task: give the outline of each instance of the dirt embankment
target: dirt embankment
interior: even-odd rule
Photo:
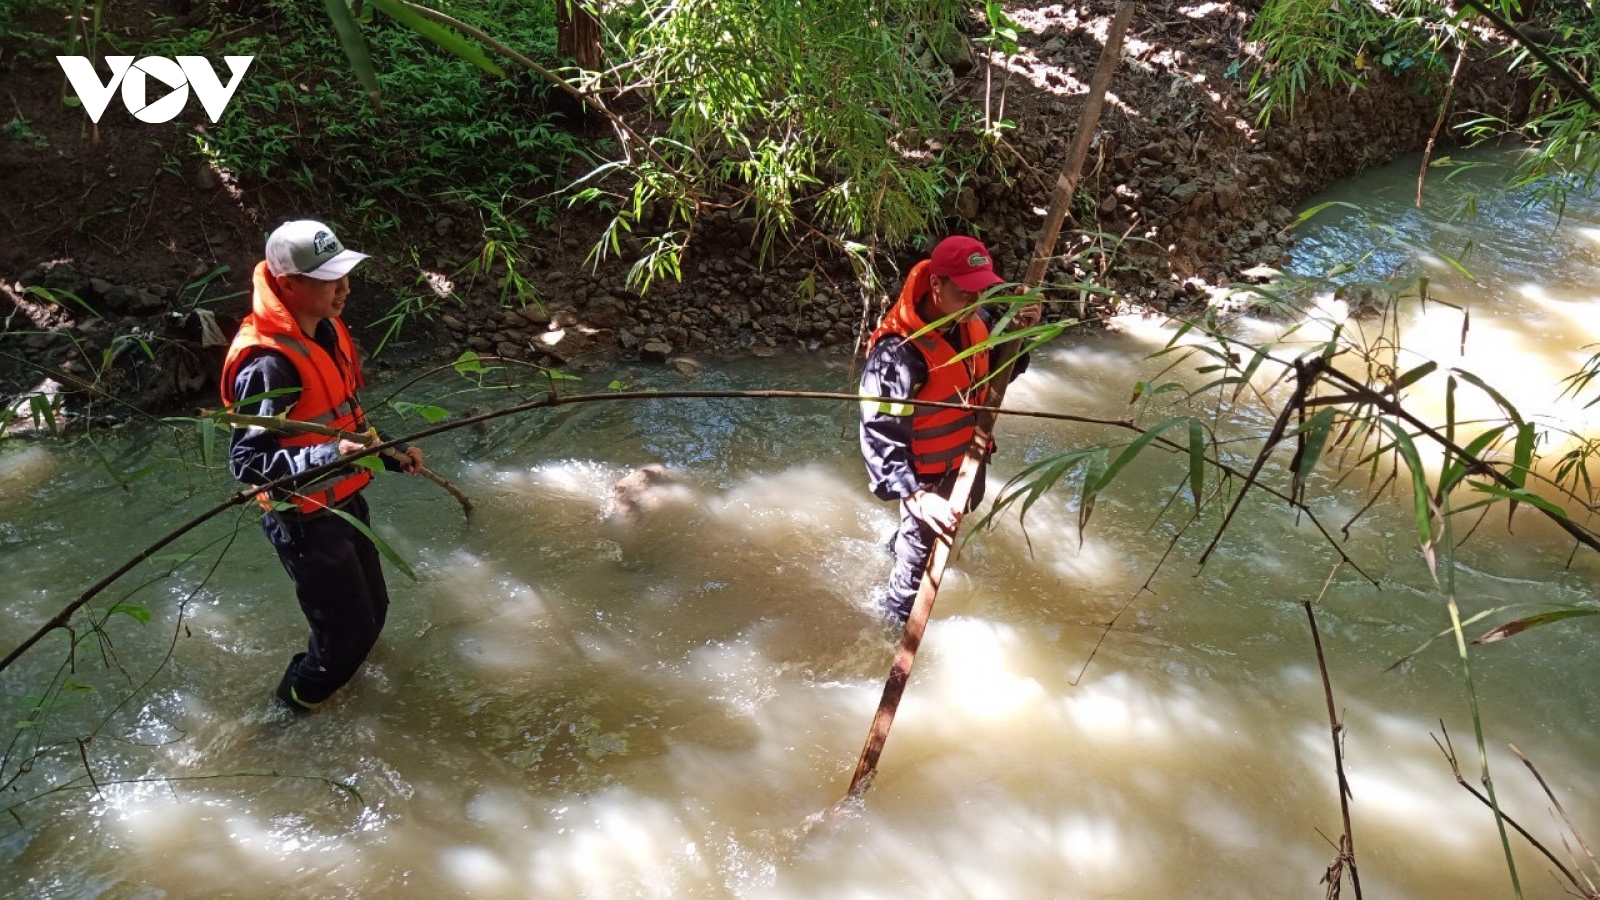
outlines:
[[[0,136],[0,228],[0,309],[10,333],[0,339],[7,391],[32,389],[53,369],[57,381],[113,374],[121,397],[149,410],[211,404],[221,351],[202,311],[214,312],[224,338],[246,308],[249,276],[265,232],[285,218],[326,215],[317,201],[278,183],[239,182],[194,160],[193,125],[154,126],[134,120],[113,103],[97,129],[61,100],[62,77],[52,53],[0,43],[0,64],[16,117]],[[1399,78],[1378,73],[1363,90],[1313,91],[1296,111],[1260,128],[1245,91],[1249,68],[1243,40],[1256,4],[1167,2],[1140,4],[1082,182],[1050,281],[1096,280],[1154,309],[1178,308],[1257,265],[1279,263],[1293,237],[1283,230],[1298,202],[1335,180],[1423,148],[1438,119],[1443,76]],[[678,284],[658,284],[645,298],[625,288],[626,258],[591,271],[582,260],[600,232],[592,212],[575,209],[536,237],[529,277],[545,301],[543,308],[504,309],[495,283],[462,284],[431,323],[413,319],[403,337],[452,354],[468,348],[560,367],[591,367],[619,356],[666,360],[683,353],[708,355],[787,345],[847,352],[862,321],[861,297],[845,262],[802,249],[763,269],[750,245],[755,221],[718,211],[701,223]],[[1021,276],[1067,150],[1114,8],[1108,0],[1069,5],[1032,1],[1010,10],[1025,28],[1021,54],[986,80],[983,61],[963,66],[951,104],[997,104],[1004,85],[1005,117],[1015,123],[999,153],[1007,174],[982,175],[949,198],[945,225],[984,236],[1005,275]],[[1507,113],[1518,102],[1517,86],[1487,62],[1466,65],[1447,121],[1454,124],[1473,112]],[[444,214],[409,230],[424,265],[453,272],[480,249]],[[117,3],[109,32],[135,44],[154,19],[190,2]],[[364,327],[390,309],[381,280],[359,285],[348,317]],[[76,294],[86,305],[52,304],[23,291],[31,285]],[[417,274],[377,259],[367,273],[407,284]],[[358,336],[373,346],[383,330],[358,327]],[[383,253],[356,233],[346,243]],[[902,272],[915,258],[909,253],[894,261]]]

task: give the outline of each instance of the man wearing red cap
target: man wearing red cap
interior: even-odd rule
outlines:
[[[975,507],[983,496],[984,474],[980,468],[967,509],[957,509],[948,499],[975,428],[976,413],[956,409],[914,406],[909,400],[981,403],[990,357],[986,350],[957,361],[953,357],[988,338],[989,311],[977,306],[981,293],[1004,282],[994,271],[991,255],[978,239],[957,235],[941,240],[929,258],[914,266],[898,298],[870,338],[860,391],[862,398],[893,398],[899,402],[863,399],[860,438],[872,491],[879,499],[900,499],[900,522],[893,546],[895,561],[884,601],[885,611],[902,623],[908,618],[936,534],[953,533],[963,513]],[[1021,309],[1013,321],[1017,328],[1037,323],[1041,311],[1036,304]],[[1017,360],[1011,376],[1026,368],[1026,357]]]

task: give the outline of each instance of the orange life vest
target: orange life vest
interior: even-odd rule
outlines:
[[[938,330],[929,330],[917,310],[918,301],[932,291],[928,260],[914,266],[900,295],[869,339],[868,350],[884,337],[893,333],[903,337],[923,355],[930,377],[912,399],[939,402],[982,404],[987,394],[986,387],[973,388],[988,375],[989,355],[985,350],[955,363],[956,350]],[[975,411],[936,407],[914,407],[912,426],[912,449],[914,468],[919,476],[939,476],[951,470],[965,453],[976,429]],[[964,348],[973,346],[987,339],[990,331],[980,317],[975,314],[959,324]]]
[[[252,349],[261,348],[279,352],[293,364],[301,380],[301,392],[285,415],[286,419],[323,425],[348,432],[362,433],[368,428],[354,392],[363,385],[357,353],[346,326],[337,318],[332,320],[337,336],[338,361],[303,331],[272,288],[264,261],[257,265],[253,278],[252,313],[244,319],[228,351],[220,380],[223,403],[234,404],[234,385],[239,367]],[[371,470],[357,466],[353,471],[332,481],[301,488],[288,497],[301,513],[311,513],[343,502],[371,482]],[[282,435],[280,445],[294,449],[338,440],[318,434]],[[256,496],[263,509],[272,509],[272,498],[265,491]]]

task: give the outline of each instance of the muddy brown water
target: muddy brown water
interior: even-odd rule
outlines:
[[[1340,821],[1324,700],[1301,600],[1318,594],[1335,558],[1308,523],[1276,503],[1250,502],[1208,566],[1195,564],[1216,523],[1192,530],[1108,634],[1103,627],[1155,570],[1173,531],[1152,523],[1183,472],[1168,461],[1136,462],[1079,535],[1073,496],[1057,493],[968,546],[942,593],[873,788],[863,806],[814,829],[807,822],[843,796],[893,652],[866,599],[887,572],[892,509],[868,496],[852,439],[839,438],[853,411],[824,403],[654,402],[570,408],[430,440],[428,459],[479,504],[469,524],[448,496],[422,481],[385,477],[371,490],[378,529],[416,571],[415,583],[390,570],[394,605],[384,639],[364,673],[324,711],[295,722],[274,712],[267,695],[305,630],[284,574],[248,514],[225,516],[120,583],[154,613],[148,627],[118,616],[111,649],[142,688],[114,715],[104,699],[129,693],[89,646],[81,652],[84,706],[61,711],[46,740],[85,734],[111,715],[86,748],[99,788],[65,791],[19,806],[0,836],[0,887],[10,898],[1051,897],[1317,897]],[[1472,779],[1477,770],[1459,661],[1444,641],[1392,673],[1383,669],[1449,623],[1415,546],[1405,497],[1381,501],[1348,546],[1381,589],[1341,572],[1318,611],[1346,736],[1358,865],[1367,896],[1487,898],[1512,895],[1492,817],[1454,781],[1433,740],[1443,719]],[[1475,237],[1474,285],[1439,257],[1422,257],[1442,296],[1474,310],[1467,358],[1453,357],[1460,322],[1442,305],[1407,313],[1408,345],[1496,382],[1529,414],[1579,415],[1552,402],[1554,381],[1580,364],[1600,332],[1594,296],[1600,205],[1575,201],[1563,221],[1505,200],[1470,227],[1407,210],[1414,163],[1403,163],[1342,188],[1416,243]],[[64,450],[29,444],[0,450],[0,570],[6,572],[2,637],[9,648],[98,576],[231,489],[188,460],[121,490],[85,444]],[[1546,800],[1504,746],[1513,741],[1535,760],[1591,843],[1600,839],[1600,680],[1591,661],[1596,620],[1575,620],[1472,652],[1500,799],[1561,852]],[[1597,563],[1522,512],[1512,534],[1495,515],[1457,555],[1456,589],[1465,613],[1522,602],[1592,602]],[[1117,417],[1170,329],[1131,320],[1120,330],[1050,347],[1007,399],[1018,406]],[[691,383],[656,369],[608,373],[662,386],[846,389],[844,361],[797,353],[711,368]],[[1023,464],[1112,434],[1036,420],[1008,420],[989,493]],[[1371,233],[1340,213],[1310,231],[1298,261],[1307,270],[1373,246]],[[66,656],[57,636],[2,675],[11,722]],[[102,440],[99,451],[120,472],[174,453],[170,440],[133,428]],[[652,462],[677,473],[626,516],[615,514],[614,481]],[[72,744],[4,793],[7,806],[79,774]],[[1359,485],[1323,486],[1314,508],[1337,527],[1366,501]],[[1561,896],[1540,859],[1514,844],[1528,896]],[[1224,428],[1262,429],[1262,414],[1236,413]],[[1370,266],[1404,266],[1405,250],[1380,250]],[[1242,333],[1262,338],[1281,326],[1243,322]]]

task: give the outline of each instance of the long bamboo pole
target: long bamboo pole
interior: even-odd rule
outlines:
[[[1023,284],[1030,290],[1041,283],[1055,249],[1062,222],[1069,210],[1109,86],[1120,59],[1124,36],[1137,4],[1132,0],[1122,0],[1118,7],[1099,60],[1071,148],[1059,177],[1045,224],[1038,237]],[[859,798],[871,785],[944,574],[954,547],[955,532],[938,536],[902,635],[876,712],[847,793],[847,799]],[[963,460],[949,499],[953,507],[964,511],[988,447],[1010,375],[1004,371],[1017,351],[1015,340],[996,346],[991,371],[1000,374],[990,382],[988,408],[979,410],[976,432]]]

